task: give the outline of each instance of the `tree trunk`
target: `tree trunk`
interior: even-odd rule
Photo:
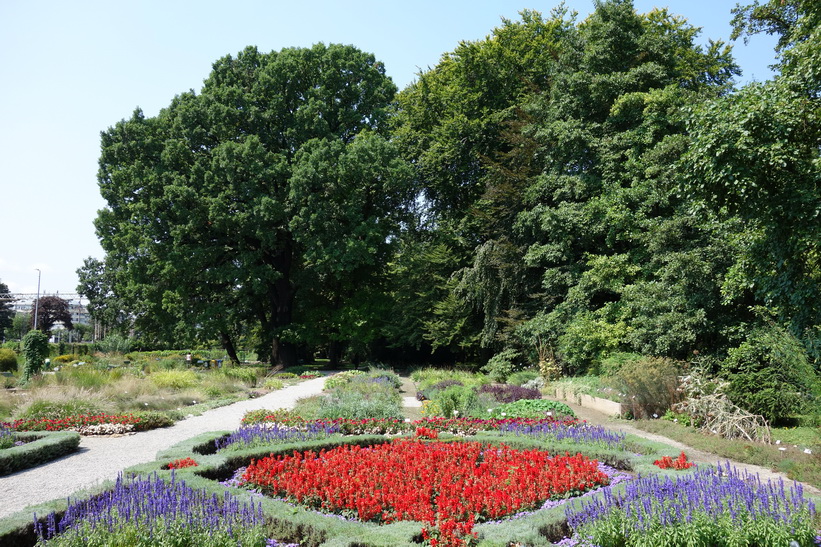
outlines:
[[[338,368],[339,363],[342,351],[342,344],[338,341],[332,339],[329,343],[328,352],[329,364],[329,368],[334,369]]]
[[[231,360],[232,364],[238,365],[240,362],[237,355],[235,346],[234,346],[232,338],[228,334],[224,332],[220,332],[220,335],[223,347]]]
[[[292,321],[293,306],[295,291],[292,285],[290,276],[293,257],[293,244],[288,235],[280,253],[274,258],[274,267],[282,276],[274,282],[271,297],[271,307],[273,338],[271,345],[270,363],[276,370],[297,365],[296,349],[292,343],[282,340],[279,334],[283,328],[291,325]]]

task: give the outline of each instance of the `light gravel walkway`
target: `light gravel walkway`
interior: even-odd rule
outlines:
[[[317,394],[322,391],[326,377],[304,381],[258,398],[243,401],[207,411],[201,415],[182,420],[173,426],[120,437],[82,437],[79,451],[46,464],[0,478],[0,518],[4,518],[29,506],[68,496],[79,490],[93,487],[107,480],[114,480],[121,471],[136,464],[154,461],[158,452],[166,449],[184,440],[210,431],[233,430],[238,428],[245,413],[250,410],[263,409],[292,408],[297,399]]]

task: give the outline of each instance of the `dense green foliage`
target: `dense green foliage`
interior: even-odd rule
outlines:
[[[398,95],[375,58],[351,47],[321,45],[264,54],[252,48],[218,61],[200,93],[183,93],[154,119],[137,113],[104,133],[99,182],[108,205],[96,222],[107,255],[103,263],[88,260],[80,276],[95,312],[121,323],[112,310],[127,310],[143,345],[217,341],[234,360],[237,346],[255,347],[263,360],[286,365],[322,352],[334,363],[339,358],[441,363],[489,373],[496,380],[536,364],[546,376],[606,373],[630,383],[653,382],[659,363],[708,357],[716,373],[748,375],[752,362],[771,369],[776,361],[745,351],[770,319],[796,342],[790,346],[811,384],[821,362],[821,210],[820,7],[807,0],[778,0],[737,7],[733,22],[736,37],[765,32],[779,35],[779,74],[771,81],[733,87],[738,71],[729,45],[712,41],[699,46],[699,29],[664,9],[638,14],[630,0],[596,0],[592,15],[580,22],[562,6],[547,15],[524,10],[519,21],[506,20],[484,40],[462,42]]]
[[[15,314],[13,309],[10,290],[6,284],[0,281],[0,339],[4,339],[6,329],[11,329],[13,325],[13,318]]]
[[[22,341],[22,351],[25,361],[23,371],[23,380],[27,381],[41,372],[49,355],[49,346],[47,337],[41,330],[35,330],[27,333]]]
[[[793,335],[781,328],[772,326],[754,330],[740,346],[729,350],[729,355],[723,365],[723,371],[730,383],[726,390],[727,396],[736,404],[769,420],[777,420],[808,412],[815,401],[813,371],[799,342]]]
[[[5,348],[0,348],[0,372],[17,372],[18,362],[17,355],[15,351],[11,349]]]

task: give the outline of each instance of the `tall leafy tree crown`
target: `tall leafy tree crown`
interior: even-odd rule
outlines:
[[[402,166],[385,137],[387,114],[396,89],[374,57],[351,46],[317,44],[312,48],[263,53],[252,47],[216,62],[199,95],[193,91],[179,95],[156,118],[146,118],[139,110],[102,134],[99,184],[108,205],[95,222],[110,266],[118,272],[112,282],[133,313],[139,331],[163,340],[218,336],[228,345],[254,322],[264,351],[276,363],[292,364],[300,330],[293,325],[297,291],[319,290],[322,276],[333,275],[338,279],[372,272],[395,226],[402,196]]]

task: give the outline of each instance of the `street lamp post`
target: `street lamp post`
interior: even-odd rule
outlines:
[[[38,317],[39,299],[40,289],[41,269],[34,268],[38,271],[38,277],[37,296],[35,301],[34,322],[34,329],[37,330]]]

